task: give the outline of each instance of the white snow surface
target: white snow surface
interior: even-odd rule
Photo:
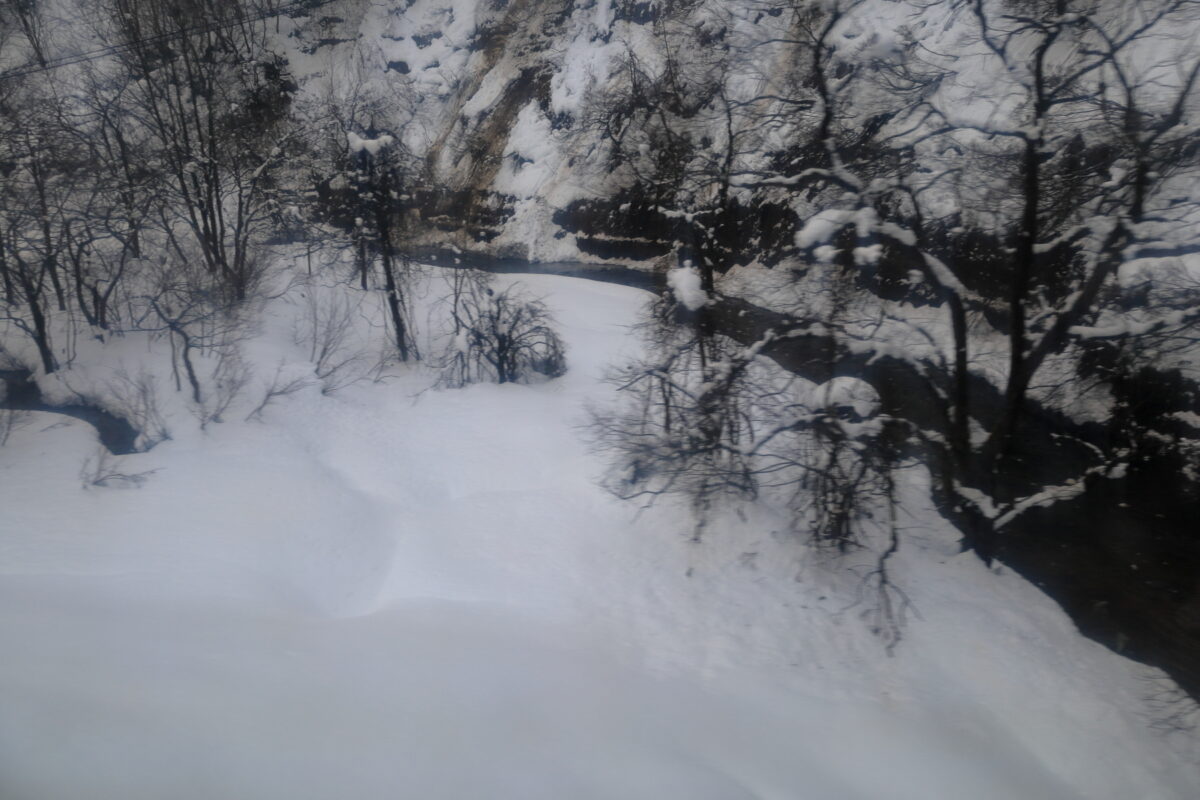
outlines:
[[[689,263],[684,266],[669,270],[666,276],[666,281],[677,301],[681,303],[689,310],[695,311],[705,306],[709,301],[708,293],[703,290],[701,275],[699,271]]]
[[[604,468],[579,435],[586,405],[612,396],[602,373],[638,347],[629,329],[647,295],[636,290],[551,275],[520,278],[556,312],[569,349],[570,372],[552,383],[432,391],[429,371],[409,368],[387,383],[359,383],[327,397],[312,387],[270,406],[261,423],[240,421],[254,403],[202,432],[184,416],[171,419],[173,439],[117,463],[128,474],[156,470],[140,488],[80,488],[80,464],[96,452],[90,428],[52,415],[36,415],[0,449],[0,796],[7,800],[406,798],[827,799],[1194,798],[1200,778],[1187,756],[1195,741],[1165,739],[1148,730],[1146,670],[1082,638],[1056,605],[1020,577],[956,552],[954,535],[919,503],[910,503],[893,575],[914,604],[893,657],[872,634],[857,595],[865,562],[815,555],[769,506],[728,509],[695,545],[686,511],[666,500],[642,511],[605,494],[592,480]],[[262,373],[298,355],[289,338],[298,300],[279,298],[247,355]],[[911,494],[919,497],[922,477],[905,476]]]
[[[816,408],[826,408],[849,407],[860,417],[867,418],[878,414],[881,404],[881,399],[876,389],[864,380],[846,376],[838,376],[813,388],[810,395],[809,406]]]
[[[359,136],[352,131],[347,134],[348,145],[351,152],[356,154],[364,151],[373,156],[377,156],[380,151],[391,146],[395,141],[394,137],[387,135],[367,139]]]

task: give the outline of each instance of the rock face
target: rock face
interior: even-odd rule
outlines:
[[[319,96],[339,72],[350,73],[383,110],[371,123],[396,135],[425,165],[412,205],[431,234],[423,244],[452,244],[471,253],[545,261],[582,260],[677,264],[672,254],[680,224],[633,184],[632,175],[613,168],[594,97],[623,74],[630,52],[651,64],[662,57],[661,38],[654,29],[665,15],[687,20],[702,10],[694,0],[639,2],[632,0],[394,0],[385,4],[341,0],[305,17],[294,17],[286,41],[294,69],[309,92]],[[755,258],[771,264],[792,249],[793,215],[785,206],[734,196],[720,225],[728,244],[747,243],[740,264]]]

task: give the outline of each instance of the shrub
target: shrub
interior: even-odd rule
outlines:
[[[446,299],[451,308],[451,340],[442,359],[442,385],[460,386],[475,382],[490,381],[499,383],[528,382],[541,378],[557,378],[566,372],[565,348],[554,327],[553,317],[541,301],[529,295],[519,283],[500,290],[493,287],[491,276],[481,272],[463,271],[454,274],[451,280],[452,292]]]

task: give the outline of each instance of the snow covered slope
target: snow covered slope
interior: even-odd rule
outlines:
[[[262,423],[240,421],[249,407],[202,431],[185,415],[170,420],[174,438],[118,464],[127,474],[155,470],[140,488],[80,487],[80,464],[95,453],[91,429],[38,414],[0,450],[0,795],[4,800],[210,798],[713,798],[846,799],[905,798],[1195,798],[1200,776],[1186,756],[1195,744],[1149,731],[1144,696],[1152,688],[1142,668],[1079,636],[1057,606],[1023,580],[956,553],[955,536],[933,517],[914,510],[894,573],[914,606],[893,657],[869,631],[854,561],[832,561],[808,551],[770,509],[730,509],[697,546],[685,513],[666,502],[641,512],[604,494],[591,480],[603,467],[578,435],[586,404],[609,397],[603,370],[637,345],[627,328],[646,296],[637,290],[553,276],[525,276],[558,315],[568,345],[569,373],[552,383],[430,391],[431,374],[414,368],[383,384],[359,383],[327,397],[312,387],[268,407]],[[302,304],[296,291],[273,302],[265,330],[246,350],[263,375],[279,359],[300,359],[289,334]]]

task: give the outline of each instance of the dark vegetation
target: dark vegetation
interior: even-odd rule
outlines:
[[[619,374],[626,405],[596,422],[600,444],[614,456],[613,489],[626,497],[678,492],[694,499],[700,531],[714,501],[783,489],[793,492],[798,524],[816,543],[878,548],[882,570],[896,537],[876,532],[890,502],[889,464],[900,456],[929,466],[937,507],[963,534],[963,547],[1016,568],[1062,602],[1088,634],[1168,670],[1194,693],[1200,688],[1196,528],[1187,519],[1200,493],[1195,371],[1186,368],[1196,347],[1200,282],[1164,266],[1134,282],[1121,271],[1138,252],[1169,258],[1198,251],[1179,235],[1194,204],[1198,144],[1186,121],[1194,100],[1200,61],[1174,32],[1197,24],[1198,7],[1190,2],[1139,2],[1127,18],[1068,2],[944,3],[938,25],[952,17],[975,52],[1022,102],[982,123],[961,119],[934,98],[958,68],[958,59],[933,57],[934,43],[900,37],[888,56],[856,55],[852,19],[871,5],[851,0],[828,4],[762,2],[763,15],[790,21],[760,41],[737,39],[735,21],[705,3],[664,3],[641,19],[665,44],[665,61],[652,62],[633,50],[582,121],[585,134],[608,142],[608,167],[628,182],[614,200],[581,201],[557,217],[591,253],[691,264],[711,301],[699,307],[686,296],[660,307],[649,334],[654,355]],[[839,418],[756,375],[752,360],[761,354],[818,383],[839,376],[868,382],[881,398],[875,427]],[[765,311],[713,294],[717,276],[748,260],[793,271],[801,298],[793,311]],[[770,45],[793,71],[749,95],[736,79],[748,54]],[[778,129],[795,137],[763,165],[764,136]],[[918,309],[936,310],[944,321],[936,333],[914,321]],[[1143,86],[1159,68],[1182,77],[1168,89]],[[843,469],[838,451],[849,446],[864,469]],[[771,209],[760,228],[746,219],[745,208]]]

